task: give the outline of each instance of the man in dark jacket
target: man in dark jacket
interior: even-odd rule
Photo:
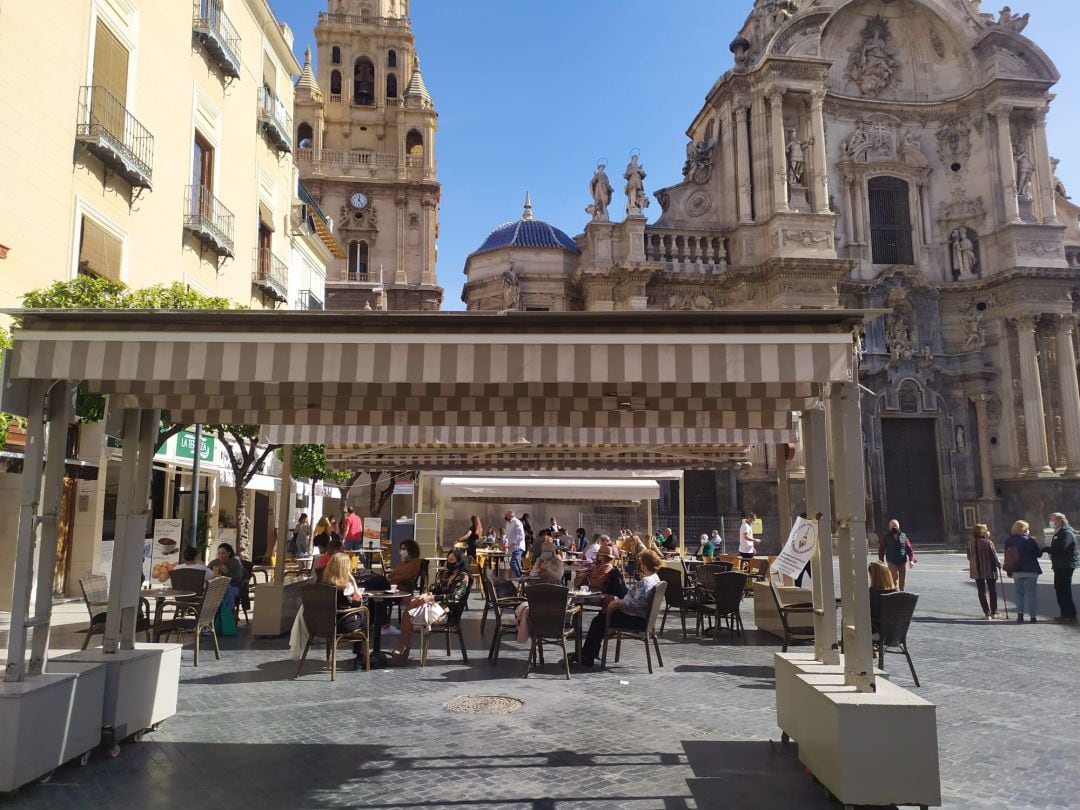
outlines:
[[[899,520],[894,519],[889,521],[888,532],[881,537],[879,544],[879,561],[886,562],[901,592],[905,589],[907,568],[916,562],[913,548],[907,535],[900,530]]]
[[[1073,624],[1077,623],[1077,612],[1072,595],[1072,580],[1074,570],[1080,566],[1080,554],[1075,533],[1064,514],[1058,512],[1050,515],[1050,520],[1054,533],[1050,546],[1043,549],[1049,552],[1054,576],[1054,586],[1061,616],[1055,618],[1056,622]]]

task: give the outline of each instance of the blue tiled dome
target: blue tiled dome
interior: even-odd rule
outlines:
[[[531,248],[551,248],[567,250],[576,254],[580,252],[574,240],[564,232],[545,222],[534,219],[523,219],[518,221],[504,224],[492,231],[483,243],[472,255],[477,255],[496,250],[510,247]]]

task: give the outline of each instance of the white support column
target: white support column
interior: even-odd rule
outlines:
[[[445,529],[444,526],[444,518],[445,500],[442,489],[440,486],[438,498],[438,536],[436,541],[435,556],[440,556],[444,554],[443,539]]]
[[[745,223],[750,223],[754,221],[752,202],[752,182],[748,134],[747,127],[747,109],[745,100],[737,99],[735,113],[737,153],[737,174],[739,209],[739,221]]]
[[[279,584],[284,584],[284,576],[285,558],[287,550],[286,539],[288,534],[291,512],[291,485],[292,479],[293,445],[285,445],[282,454],[282,465],[277,514],[278,521],[275,554],[275,574],[274,583]]]
[[[1028,452],[1029,469],[1034,475],[1042,477],[1052,475],[1054,470],[1050,467],[1045,420],[1045,409],[1035,336],[1038,315],[1026,313],[1013,318],[1012,322],[1017,329],[1021,378],[1024,394],[1023,404],[1026,437]]]
[[[788,173],[783,115],[783,107],[784,89],[774,88],[767,95],[771,115],[770,127],[772,166],[772,188],[774,200],[773,210],[785,212],[790,210],[788,198]]]
[[[820,513],[818,520],[818,542],[811,561],[811,580],[813,591],[815,638],[815,659],[824,664],[839,664],[833,559],[830,473],[828,461],[826,415],[823,408],[803,412],[801,426],[806,458],[806,484],[807,514],[811,518]]]
[[[415,512],[423,512],[423,502],[425,491],[425,476],[422,471],[418,471],[416,483],[414,508]]]
[[[682,470],[679,481],[679,554],[685,556],[685,471]]]
[[[34,380],[29,383],[29,407],[27,415],[26,443],[24,448],[20,513],[16,545],[11,614],[5,681],[17,682],[24,680],[27,633],[26,623],[29,617],[30,598],[33,582],[41,487],[44,462],[45,426],[42,408],[49,382],[44,380]]]
[[[1076,327],[1076,317],[1071,313],[1058,315],[1056,324],[1057,362],[1061,395],[1061,408],[1068,465],[1066,474],[1075,476],[1080,474],[1080,388],[1078,382],[1076,358],[1072,337]]]
[[[1015,155],[1013,150],[1010,118],[1012,107],[1002,104],[995,108],[994,113],[997,125],[998,149],[998,158],[1005,212],[1005,222],[1021,222],[1016,177]]]
[[[36,565],[37,573],[32,644],[28,675],[42,674],[46,662],[50,635],[52,604],[67,445],[68,425],[73,420],[75,388],[71,382],[58,380],[50,388],[45,405],[48,432],[42,493],[40,542]]]
[[[778,509],[778,526],[780,547],[782,548],[791,529],[791,508],[790,485],[786,444],[777,444],[775,448],[776,456],[776,476],[778,491],[777,503]]]
[[[855,382],[834,384],[829,400],[832,444],[834,449],[834,471],[837,518],[837,542],[839,554],[843,628],[845,684],[863,692],[875,691],[871,638],[865,524],[865,497],[864,464],[860,418],[859,387]]]
[[[648,537],[654,537],[652,514],[652,499],[646,499],[647,511],[647,533]]]
[[[824,90],[814,90],[810,92],[811,100],[811,124],[813,164],[811,178],[811,190],[813,207],[817,214],[830,214],[828,175],[828,167],[823,106],[826,94]]]

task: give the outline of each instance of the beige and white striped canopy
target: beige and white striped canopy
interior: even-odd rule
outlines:
[[[850,380],[854,374],[853,335],[873,313],[841,310],[691,313],[428,313],[71,311],[19,311],[12,372],[14,377],[85,380],[91,390],[111,395],[113,407],[165,409],[180,422],[261,424],[272,441],[326,443],[342,464],[350,452],[386,451],[416,467],[452,469],[471,465],[477,450],[501,450],[504,463],[594,464],[622,449],[624,466],[657,466],[657,452],[687,453],[696,447],[703,464],[740,459],[743,445],[758,442],[781,442],[793,439],[793,413],[815,406],[830,382]],[[534,452],[522,453],[523,438]]]

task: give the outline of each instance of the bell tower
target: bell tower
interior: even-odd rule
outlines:
[[[390,310],[437,310],[444,295],[435,278],[436,244],[441,187],[437,181],[434,149],[438,115],[422,76],[406,0],[329,0],[327,12],[320,13],[315,32],[317,51],[316,69],[307,62],[296,88],[297,161],[303,181],[326,215],[335,221],[334,231],[347,257],[329,268],[326,286],[328,309],[373,309],[379,306],[378,288],[385,290],[385,304]]]

